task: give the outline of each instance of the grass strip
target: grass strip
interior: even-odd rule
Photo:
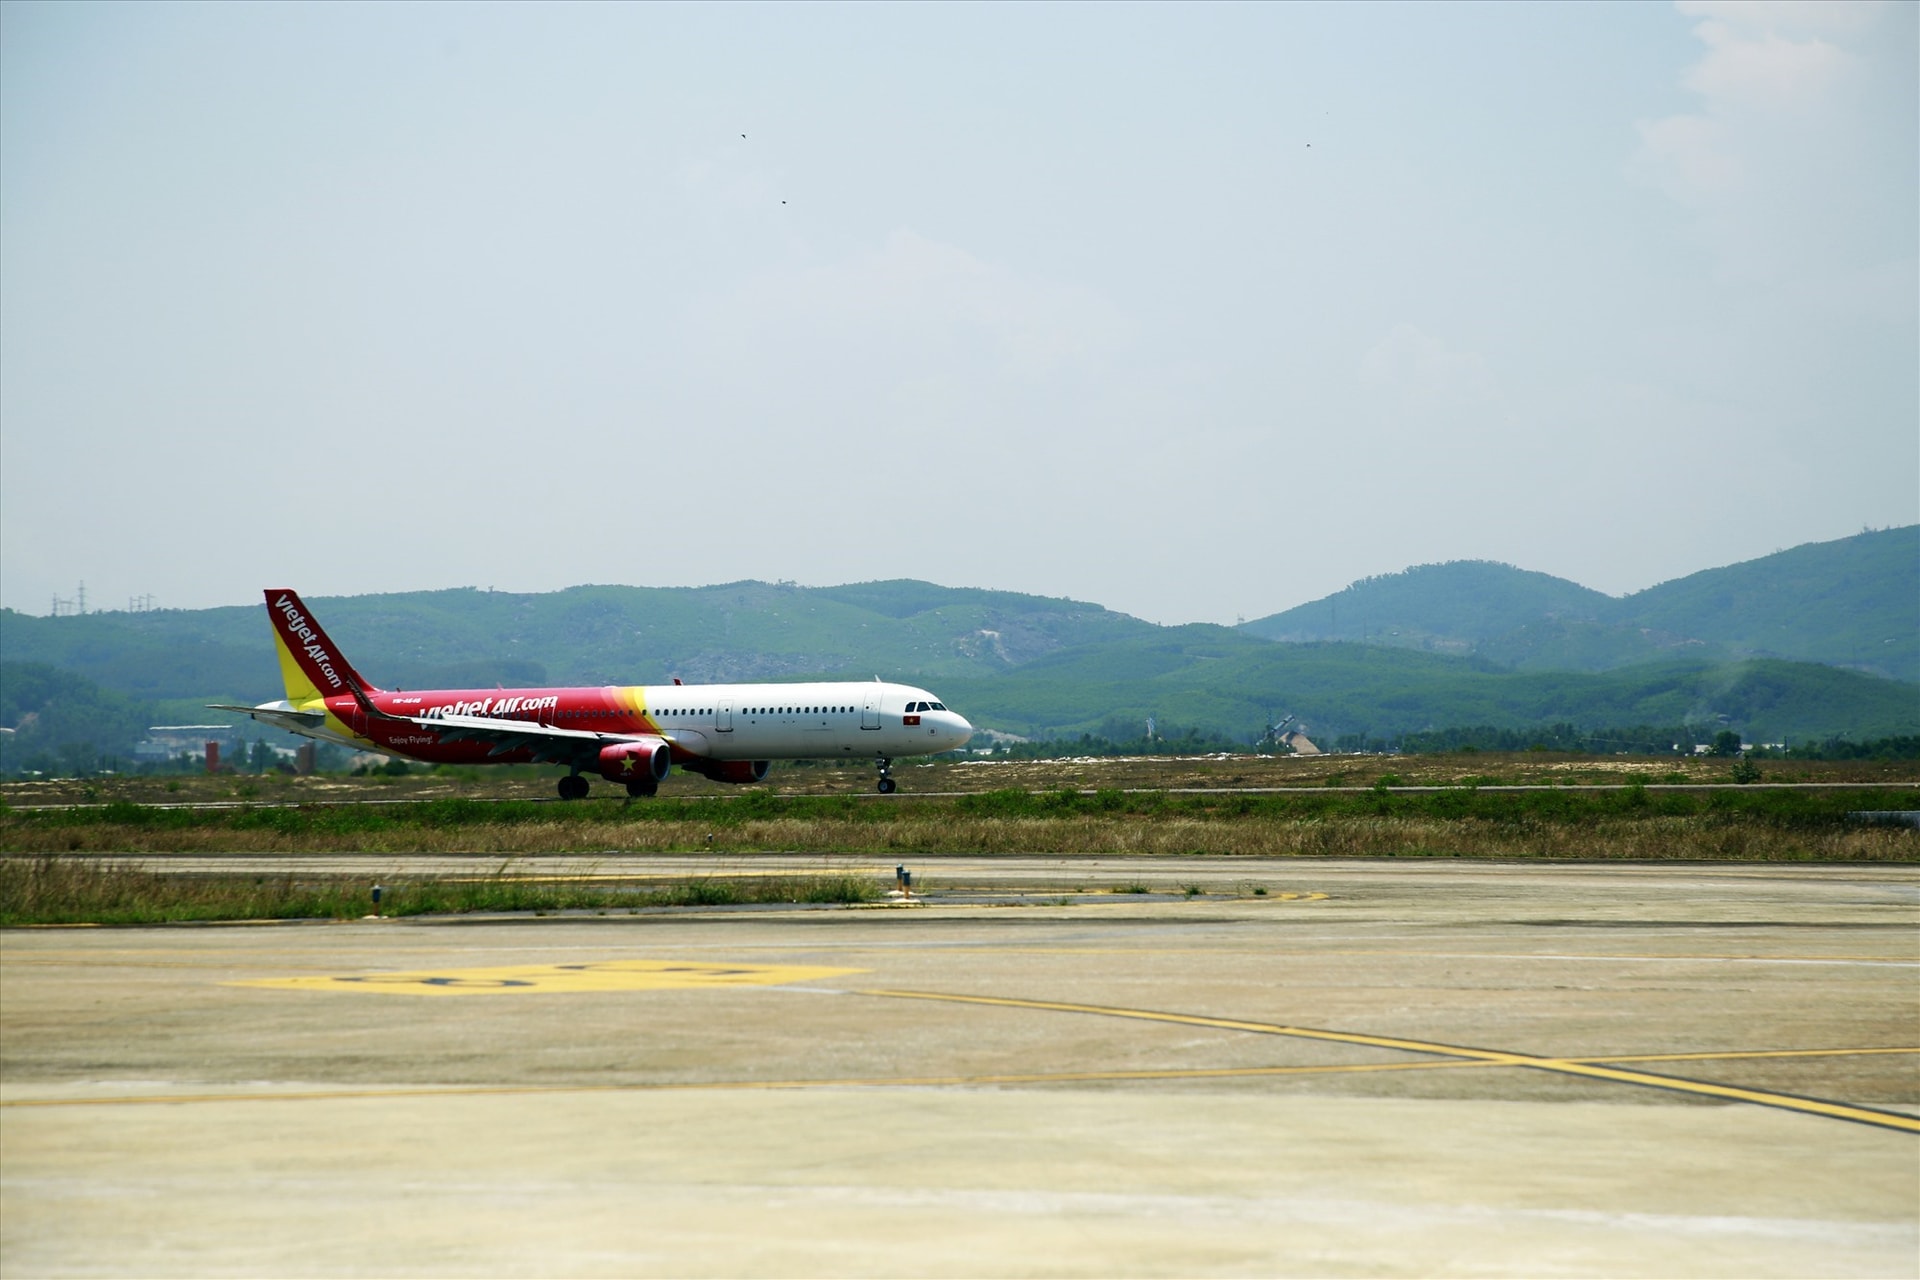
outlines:
[[[357,918],[371,913],[369,886],[364,877],[176,875],[90,859],[45,855],[0,860],[0,926],[75,924],[126,925],[194,921]],[[836,874],[775,877],[695,878],[672,884],[625,885],[603,881],[532,880],[503,876],[471,879],[389,877],[385,881],[381,913],[392,916],[486,912],[546,912],[758,904],[855,903],[879,900],[884,887],[872,877]]]
[[[949,798],[893,799],[748,793],[735,799],[665,798],[641,803],[441,800],[392,805],[174,809],[121,802],[87,808],[0,812],[0,853],[454,852],[507,854],[631,852],[994,853],[1303,856],[1452,856],[1779,861],[1920,861],[1920,835],[1905,827],[1868,827],[1847,815],[1858,810],[1920,809],[1920,788],[1905,786],[1807,790],[1654,792],[1639,786],[1613,791],[1486,792],[1467,786],[1440,792],[1293,793],[1278,795],[1011,789]]]
[[[658,798],[634,804],[605,798],[587,801],[434,799],[402,804],[245,806],[228,809],[172,808],[119,801],[97,806],[24,811],[0,804],[0,848],[9,849],[23,833],[100,825],[166,830],[249,830],[286,836],[363,834],[395,829],[493,827],[566,822],[609,825],[696,823],[717,831],[766,820],[808,820],[871,825],[914,822],[941,824],[956,818],[1053,818],[1083,816],[1235,820],[1388,817],[1579,823],[1606,817],[1736,816],[1778,823],[1845,824],[1848,812],[1866,809],[1920,809],[1920,786],[1791,790],[1724,788],[1656,792],[1637,785],[1606,791],[1484,791],[1472,785],[1413,793],[1378,787],[1362,792],[1259,794],[1179,794],[1162,791],[1002,789],[957,797],[876,799],[846,795],[814,796],[752,792],[729,798]]]
[[[1920,831],[1848,822],[1782,824],[1725,816],[1601,819],[1580,823],[1384,817],[1252,821],[1180,818],[1158,819],[1077,816],[1061,818],[1004,818],[848,823],[826,820],[784,819],[753,822],[715,831],[697,823],[558,820],[542,824],[447,828],[397,827],[378,832],[288,837],[241,829],[162,830],[101,824],[39,832],[27,848],[0,855],[2,863],[53,853],[124,854],[479,854],[515,857],[561,854],[632,853],[779,857],[786,854],[896,857],[908,854],[1317,857],[1469,857],[1574,860],[1912,863],[1920,860]]]

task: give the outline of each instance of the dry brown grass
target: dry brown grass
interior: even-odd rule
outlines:
[[[905,763],[895,771],[907,796],[980,792],[1009,787],[1038,792],[1064,787],[1142,789],[1368,786],[1391,773],[1408,785],[1453,786],[1475,781],[1520,784],[1616,784],[1633,779],[1649,783],[1729,784],[1731,761],[1711,758],[1582,756],[1527,752],[1420,756],[1230,757],[1135,757],[1030,761]],[[142,804],[238,802],[286,803],[453,798],[551,799],[557,771],[527,766],[464,769],[394,778],[251,776],[165,776],[54,780],[0,784],[0,799],[14,805],[76,804],[119,800]],[[677,771],[665,786],[663,796],[734,796],[763,789],[783,795],[872,794],[873,766],[864,764],[806,766],[778,764],[766,788],[735,788]],[[1764,781],[1865,784],[1920,784],[1920,761],[1758,761]],[[617,790],[599,783],[595,795],[618,795]]]
[[[1474,819],[1345,816],[1325,819],[1271,820],[1073,816],[1052,818],[946,816],[945,820],[849,821],[812,818],[768,818],[717,828],[698,822],[554,820],[547,822],[285,836],[266,830],[162,829],[107,823],[49,831],[59,847],[48,852],[111,853],[473,853],[511,855],[601,852],[781,852],[879,854],[915,853],[1298,857],[1450,856],[1554,859],[1910,862],[1920,855],[1920,833],[1901,827],[1834,826],[1798,828],[1712,817],[1647,817],[1574,823],[1502,823]]]
[[[363,878],[344,876],[180,875],[101,860],[48,855],[39,857],[0,859],[0,927],[35,924],[147,924],[175,921],[359,917],[369,912],[367,885]],[[858,903],[881,899],[883,883],[870,876],[829,873],[770,877],[697,876],[676,882],[641,884],[496,875],[480,878],[395,877],[381,909],[387,915],[508,911],[635,910],[645,907],[704,907],[747,904]]]

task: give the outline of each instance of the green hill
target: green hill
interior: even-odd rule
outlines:
[[[1567,580],[1490,561],[1456,561],[1412,567],[1403,571],[1363,579],[1324,599],[1243,624],[1243,629],[1257,636],[1294,643],[1329,641],[1369,642],[1431,651],[1465,653],[1523,626],[1548,618],[1598,619],[1614,602],[1610,597]]]
[[[370,680],[395,688],[882,676],[927,684],[985,728],[1027,736],[1137,737],[1147,718],[1250,742],[1275,715],[1296,714],[1321,739],[1479,726],[1520,729],[1563,721],[1593,729],[1646,725],[1731,727],[1755,741],[1920,733],[1920,686],[1878,677],[1920,669],[1918,527],[1811,546],[1679,580],[1619,601],[1551,576],[1478,561],[1426,566],[1358,583],[1328,600],[1238,628],[1155,625],[1084,602],[900,580],[817,588],[749,581],[694,589],[587,586],[538,595],[458,590],[309,600],[337,643]],[[5,727],[61,724],[68,711],[121,746],[134,720],[216,720],[206,701],[263,701],[283,694],[264,608],[257,606],[50,618],[0,611]],[[1315,639],[1320,609],[1328,633],[1351,639]]]
[[[307,600],[330,634],[367,678],[386,687],[484,687],[496,684],[693,682],[853,675],[923,680],[1006,671],[1051,651],[1156,631],[1146,622],[1083,602],[902,581],[817,589],[751,581],[703,588],[578,587],[547,594],[494,593],[469,589]],[[111,612],[48,619],[0,609],[0,658],[44,663],[83,674],[108,688],[149,699],[204,697],[258,702],[283,694],[265,610],[257,605],[193,611]]]
[[[1920,525],[1805,545],[1739,564],[1708,570],[1617,599],[1558,578],[1481,560],[1429,565],[1364,580],[1321,600],[1243,624],[1250,634],[1294,642],[1352,640],[1439,653],[1474,654],[1517,669],[1603,671],[1676,657],[1714,663],[1754,657],[1792,658],[1920,683]]]
[[[69,767],[91,767],[95,750],[123,751],[142,738],[152,721],[153,704],[103,688],[83,676],[39,663],[0,662],[0,725],[11,731],[0,735],[0,772],[11,772],[39,752],[58,754]]]
[[[943,696],[983,725],[1036,738],[1092,733],[1117,740],[1136,739],[1150,714],[1165,728],[1194,726],[1250,741],[1275,714],[1294,714],[1317,741],[1357,734],[1380,739],[1431,729],[1475,725],[1517,729],[1563,721],[1594,729],[1642,725],[1730,727],[1755,740],[1775,741],[1842,736],[1866,738],[1920,732],[1920,687],[1815,664],[1768,660],[1705,663],[1677,660],[1604,672],[1513,671],[1479,660],[1367,644],[1282,645],[1245,637],[1223,628],[1187,627],[1157,636],[1054,655],[992,680],[958,678],[941,684]]]
[[[1697,637],[1740,654],[1771,655],[1825,663],[1920,682],[1920,525],[1864,533],[1833,542],[1808,544],[1751,561],[1709,570],[1649,588],[1621,600],[1617,621],[1656,633]]]

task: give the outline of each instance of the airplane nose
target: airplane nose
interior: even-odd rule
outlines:
[[[973,735],[973,729],[970,723],[963,717],[955,713],[949,713],[952,721],[951,729],[953,738],[952,747],[957,748],[966,744]]]

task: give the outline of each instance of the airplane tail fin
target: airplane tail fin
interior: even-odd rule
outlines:
[[[274,633],[278,655],[289,702],[298,707],[323,698],[352,693],[378,692],[377,688],[358,675],[310,613],[296,592],[290,589],[266,589],[265,599]]]

